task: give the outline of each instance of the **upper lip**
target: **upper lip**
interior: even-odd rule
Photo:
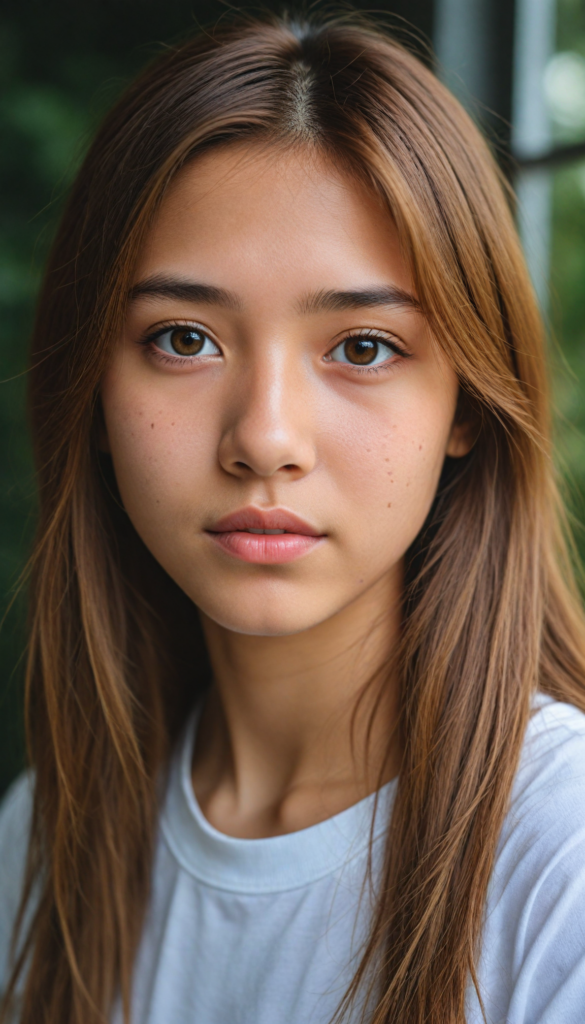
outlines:
[[[264,510],[251,506],[226,515],[209,528],[209,532],[226,532],[245,531],[249,529],[268,530],[282,530],[291,533],[317,537],[324,534],[293,513],[285,509],[279,508]]]

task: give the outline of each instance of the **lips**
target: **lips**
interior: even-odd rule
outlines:
[[[295,560],[311,551],[325,539],[325,535],[293,513],[285,509],[276,509],[264,510],[249,506],[221,518],[207,532],[210,539],[227,553],[243,561],[259,564],[282,564]]]

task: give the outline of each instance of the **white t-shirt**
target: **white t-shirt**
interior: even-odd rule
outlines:
[[[174,759],[162,815],[155,857],[152,897],[135,971],[134,1024],[328,1024],[350,979],[368,926],[369,896],[363,887],[373,796],[328,820],[292,834],[259,840],[234,839],[218,832],[204,819],[191,789],[190,764],[195,729],[193,720]],[[585,1024],[585,716],[573,708],[539,696],[528,730],[487,898],[479,978],[488,1024]],[[5,976],[9,937],[21,883],[30,811],[30,781],[24,776],[13,787],[0,811],[0,989]],[[379,853],[396,786],[391,782],[380,792],[374,832],[374,853]],[[467,1024],[481,1024],[483,1019],[474,990],[469,986]]]

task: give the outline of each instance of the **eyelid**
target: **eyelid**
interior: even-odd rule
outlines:
[[[337,362],[342,365],[348,366],[354,369],[364,371],[369,369],[374,370],[386,365],[386,363],[380,363],[374,366],[361,365],[332,359],[332,353],[346,342],[356,338],[362,338],[374,341],[385,346],[395,355],[408,358],[410,353],[400,338],[395,335],[378,328],[368,328],[364,329],[349,329],[336,339],[334,344],[330,347],[325,357],[327,361]],[[388,364],[392,361],[388,360]]]
[[[154,341],[165,333],[174,329],[191,328],[200,331],[207,336],[221,350],[221,346],[210,329],[202,323],[197,321],[175,319],[162,322],[148,329],[141,339],[139,344],[147,344]]]
[[[390,331],[385,330],[381,328],[362,328],[358,327],[345,330],[335,337],[331,346],[330,351],[347,340],[363,337],[384,343],[391,347],[395,346],[402,353],[407,354],[406,345],[399,336]]]
[[[211,359],[215,360],[224,356],[221,347],[214,337],[212,332],[202,324],[194,321],[180,321],[176,319],[157,324],[150,328],[141,338],[137,339],[137,343],[145,352],[149,359],[182,370],[192,369],[198,364],[205,364]],[[210,344],[215,351],[209,352],[201,351],[190,354],[180,354],[179,352],[167,351],[159,341],[176,330],[195,331],[204,337],[203,349]]]

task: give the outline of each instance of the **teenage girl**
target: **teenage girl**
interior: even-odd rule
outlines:
[[[40,491],[40,518],[32,566],[27,718],[31,769],[9,792],[0,815],[0,969],[5,1021],[32,1024],[301,1024],[581,1024],[585,1018],[585,623],[571,574],[551,460],[547,372],[542,329],[510,213],[510,196],[483,139],[456,101],[418,59],[380,32],[343,19],[320,25],[252,21],[203,34],[149,66],[106,119],[81,169],[54,246],[38,311],[30,368],[32,420]]]

